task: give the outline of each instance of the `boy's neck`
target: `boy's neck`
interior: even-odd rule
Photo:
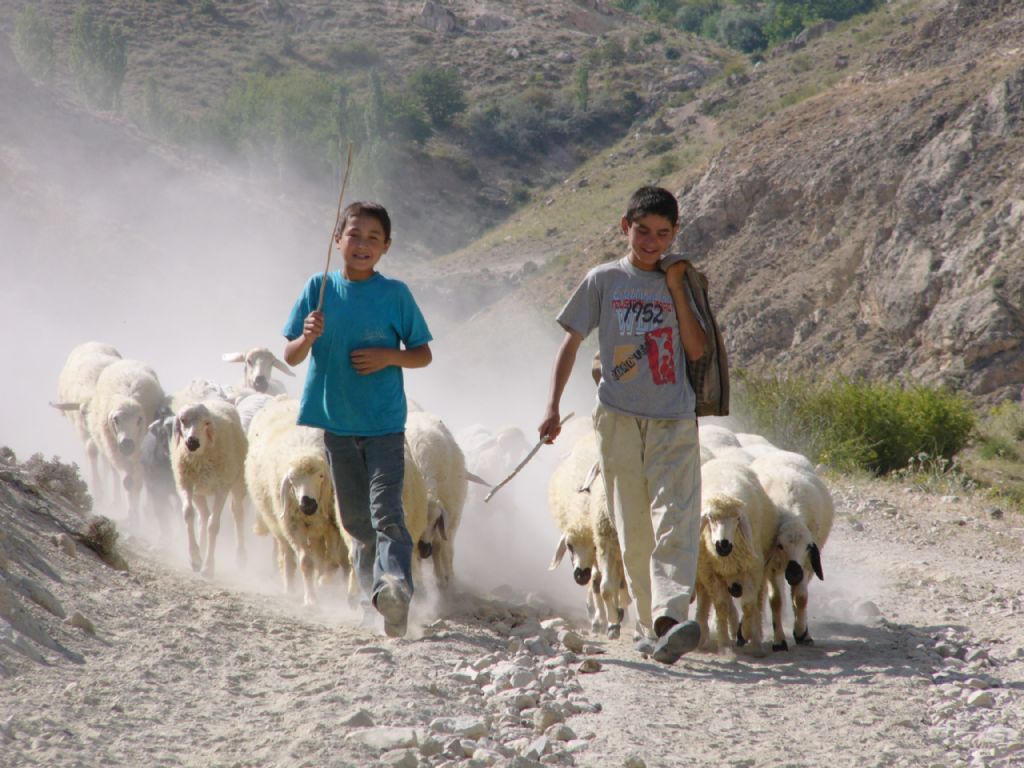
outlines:
[[[658,271],[658,264],[646,264],[637,259],[632,250],[627,251],[627,260],[632,266],[642,271],[646,271],[651,272]]]
[[[346,269],[342,269],[342,276],[347,280],[351,282],[360,282],[368,280],[377,274],[376,270],[370,270],[369,272],[361,271],[354,271],[350,272]]]

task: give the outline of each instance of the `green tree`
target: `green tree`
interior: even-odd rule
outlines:
[[[583,112],[587,112],[589,107],[590,98],[589,75],[589,69],[585,63],[580,63],[577,67],[575,73],[575,100],[578,111]]]
[[[32,6],[27,6],[15,17],[14,50],[17,60],[25,72],[31,76],[47,81],[51,79],[54,73],[56,58],[54,42],[54,33],[48,21],[40,16]]]
[[[71,67],[82,91],[89,103],[102,109],[120,109],[120,93],[127,67],[126,41],[121,27],[104,23],[98,19],[92,9],[82,5],[73,17],[71,37]]]
[[[464,90],[458,71],[453,68],[420,67],[411,75],[407,84],[407,89],[412,96],[417,99],[435,127],[442,128],[448,125],[455,116],[465,111],[467,106]]]

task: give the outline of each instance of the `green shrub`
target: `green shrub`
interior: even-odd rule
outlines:
[[[946,389],[844,378],[818,382],[804,377],[757,376],[740,370],[736,375],[738,416],[781,446],[801,451],[813,459],[843,469],[864,469],[877,474],[886,474],[909,466],[923,454],[936,460],[950,460],[965,447],[975,427],[976,420],[966,400],[961,396]]]
[[[328,46],[326,54],[328,63],[336,70],[342,70],[349,67],[370,67],[378,65],[381,59],[379,52],[367,42],[359,40],[332,44]]]
[[[657,155],[662,154],[672,149],[676,145],[671,136],[655,135],[647,138],[644,142],[644,150],[649,155]]]
[[[55,70],[56,56],[54,41],[55,37],[51,25],[30,6],[26,6],[15,18],[14,43],[14,52],[19,64],[25,72],[31,76],[47,81],[51,79]]]
[[[464,89],[458,71],[452,68],[421,67],[412,73],[406,85],[406,90],[412,98],[418,100],[422,109],[429,117],[433,125],[439,128],[447,126],[455,116],[465,111],[467,106]]]
[[[120,93],[127,65],[126,41],[122,28],[101,22],[89,7],[83,6],[73,16],[71,36],[71,68],[82,91],[89,103],[102,109],[118,109],[120,105]]]
[[[653,170],[656,178],[661,179],[673,173],[682,167],[680,159],[674,154],[662,154],[659,158]]]
[[[990,409],[979,424],[977,446],[979,454],[986,459],[1000,458],[1019,462],[1024,445],[1024,405],[1011,401],[1006,401]]]
[[[92,500],[86,483],[81,479],[77,464],[65,464],[56,456],[47,461],[41,453],[35,453],[23,464],[23,469],[34,485],[56,494],[68,503],[71,509],[81,514],[89,512],[92,507]]]

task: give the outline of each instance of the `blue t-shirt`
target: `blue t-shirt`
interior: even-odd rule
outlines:
[[[351,352],[365,348],[415,348],[430,342],[432,338],[423,316],[406,284],[376,273],[367,280],[354,282],[344,278],[339,270],[328,274],[324,297],[324,332],[312,345],[310,363],[300,404],[298,423],[327,430],[339,435],[374,436],[404,432],[407,410],[402,368],[390,366],[372,374],[360,375],[351,364]],[[323,275],[319,273],[308,280],[284,327],[284,335],[289,341],[301,336],[304,318],[317,307]]]

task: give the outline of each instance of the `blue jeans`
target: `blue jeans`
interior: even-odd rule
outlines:
[[[325,431],[324,440],[337,495],[342,525],[353,539],[352,561],[364,596],[372,601],[383,585],[383,576],[389,575],[404,581],[410,596],[414,593],[411,571],[412,541],[405,524],[401,495],[403,486],[405,457],[403,432],[375,437],[341,436]]]

